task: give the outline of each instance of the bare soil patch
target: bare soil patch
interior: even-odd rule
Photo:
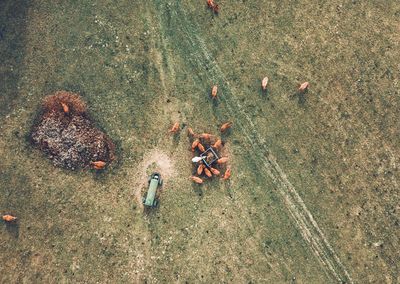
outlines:
[[[164,152],[156,148],[150,151],[144,155],[143,159],[139,165],[137,169],[137,174],[135,175],[137,178],[137,183],[135,187],[136,189],[134,193],[137,201],[140,206],[142,206],[141,198],[143,190],[147,184],[148,179],[149,175],[153,172],[159,172],[164,180],[164,184],[171,178],[176,175],[175,164],[173,160]]]

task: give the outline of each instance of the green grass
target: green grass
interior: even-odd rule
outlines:
[[[5,26],[4,36],[0,40],[0,132],[0,213],[11,212],[19,217],[18,227],[0,226],[1,282],[176,282],[287,283],[295,280],[300,283],[337,283],[331,270],[321,263],[290,212],[280,174],[274,165],[269,175],[262,163],[272,165],[274,157],[314,218],[354,283],[394,283],[399,280],[399,212],[399,101],[398,34],[400,6],[396,1],[347,2],[334,0],[327,3],[313,0],[273,2],[261,1],[220,1],[221,14],[214,16],[201,1],[103,1],[35,1],[1,1],[0,6],[0,32]],[[73,172],[57,169],[39,152],[31,148],[26,139],[42,98],[55,90],[66,90],[80,93],[89,106],[90,113],[96,122],[118,145],[118,162],[102,175],[87,171]],[[167,135],[167,129],[177,120],[199,132],[218,132],[219,125],[228,120],[234,120],[234,129],[226,138],[233,175],[230,182],[211,181],[199,188],[190,182],[191,169],[189,143],[184,131],[174,139]],[[135,198],[135,190],[146,191],[141,179],[143,157],[153,151],[166,154],[172,160],[174,174],[167,178],[160,197],[160,209],[145,215]],[[298,83],[308,80],[311,84],[310,91],[303,97],[293,96]],[[213,105],[208,96],[212,84],[219,84],[219,102]],[[268,94],[261,94],[260,79],[269,75],[270,82]],[[334,260],[334,268],[345,281],[344,270]],[[307,225],[314,237],[320,236],[306,217]],[[334,258],[324,246],[328,261]],[[300,214],[306,212],[295,202]]]

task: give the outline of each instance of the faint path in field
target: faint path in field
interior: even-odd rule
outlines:
[[[190,54],[189,60],[196,66],[206,70],[206,77],[214,82],[219,84],[221,90],[219,98],[225,105],[226,109],[232,117],[236,117],[235,124],[237,129],[243,133],[252,150],[252,157],[262,165],[262,169],[265,173],[275,184],[288,210],[304,239],[309,245],[314,254],[328,273],[339,281],[353,282],[350,276],[331,246],[302,199],[288,179],[286,175],[276,161],[275,157],[271,154],[266,146],[265,140],[257,133],[256,128],[251,119],[244,110],[238,99],[235,95],[236,91],[230,86],[223,73],[216,62],[211,57],[202,38],[198,34],[196,28],[188,19],[185,13],[182,9],[179,1],[177,1],[175,6],[169,8],[169,12],[172,16],[170,22],[176,21],[176,25],[174,29],[182,31],[185,35],[185,41],[186,52]],[[160,14],[161,25],[163,25],[161,12],[162,13],[163,8],[162,4],[156,0],[156,8]]]
[[[145,20],[150,29],[144,32],[148,35],[149,49],[149,54],[152,61],[158,71],[158,81],[154,83],[159,86],[162,94],[160,104],[163,104],[168,96],[168,87],[171,83],[171,77],[169,73],[174,74],[167,52],[166,44],[160,32],[161,28],[159,19],[155,19],[150,8],[145,6],[144,12]],[[142,196],[142,190],[146,188],[147,184],[147,180],[152,171],[157,171],[162,173],[164,182],[175,174],[174,165],[168,155],[159,149],[155,148],[145,153],[142,160],[135,170],[135,182],[134,180],[135,187],[134,194],[139,207],[143,209]],[[169,119],[162,119],[160,123],[166,130],[169,124]],[[170,109],[164,108],[166,117],[172,116]],[[158,143],[162,143],[164,136],[159,136]],[[164,66],[165,63],[168,67],[167,70]],[[162,58],[164,54],[166,58]]]

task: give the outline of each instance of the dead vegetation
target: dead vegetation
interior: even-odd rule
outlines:
[[[115,159],[115,148],[114,144],[108,136],[100,130],[96,128],[86,111],[86,106],[79,95],[69,92],[61,91],[46,97],[43,102],[41,111],[38,118],[32,128],[30,138],[32,144],[46,154],[52,161],[55,166],[72,170],[89,166],[94,162],[101,161],[108,164]]]

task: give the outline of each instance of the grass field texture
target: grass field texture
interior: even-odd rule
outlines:
[[[207,7],[205,1],[46,1],[2,0],[0,6],[0,214],[12,213],[20,218],[15,226],[0,223],[0,280],[4,283],[36,282],[165,283],[400,283],[400,195],[399,191],[400,177],[400,64],[400,3],[396,1],[268,1],[264,0],[220,1],[220,14],[215,16]],[[96,125],[106,132],[116,144],[118,160],[101,174],[90,170],[71,171],[58,169],[28,142],[27,138],[43,97],[59,89],[79,93],[88,105],[88,110]],[[201,186],[194,185],[189,178],[192,172],[190,144],[185,131],[189,125],[197,132],[219,133],[219,126],[228,119],[234,122],[233,130],[223,137],[233,173],[229,181],[214,179]],[[156,169],[165,177],[158,208],[145,214],[139,198],[145,193],[147,176]],[[166,133],[175,121],[181,122],[182,132],[174,137]],[[304,95],[296,94],[298,83],[310,81],[310,90]],[[219,85],[217,102],[212,102],[209,96],[211,85]],[[267,93],[261,92],[260,81],[266,75],[270,79]]]

